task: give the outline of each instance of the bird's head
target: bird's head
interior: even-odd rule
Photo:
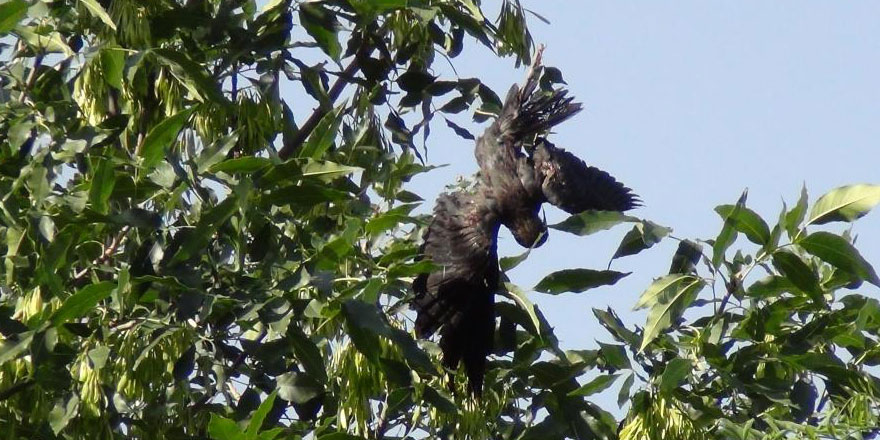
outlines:
[[[518,215],[513,216],[509,221],[504,223],[510,230],[516,241],[522,246],[528,248],[536,248],[541,246],[547,239],[547,227],[545,222],[538,214],[537,210],[530,212],[523,212]]]

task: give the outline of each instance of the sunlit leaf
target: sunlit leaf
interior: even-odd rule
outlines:
[[[167,118],[152,128],[145,137],[139,151],[139,155],[142,159],[142,167],[145,171],[149,171],[165,157],[166,151],[176,139],[179,133],[183,128],[190,116],[194,111],[196,107],[191,107]]]
[[[873,268],[861,255],[856,248],[841,236],[823,231],[818,231],[800,239],[797,243],[805,250],[811,254],[836,267],[880,287],[880,280]]]
[[[80,1],[92,15],[99,19],[103,22],[109,27],[115,31],[116,30],[116,26],[109,15],[103,7],[95,0],[80,0]]]
[[[10,1],[0,4],[0,34],[4,34],[13,29],[18,22],[25,17],[29,5],[23,0],[10,0]]]
[[[581,236],[585,236],[600,231],[609,229],[618,224],[625,222],[638,222],[640,219],[615,211],[586,211],[581,213],[570,216],[563,222],[548,226],[551,228],[575,234]]]
[[[587,396],[601,392],[610,387],[616,380],[619,376],[619,374],[604,374],[598,376],[591,381],[575,390],[567,394],[570,396]]]
[[[720,205],[714,209],[725,221],[730,220],[734,228],[739,232],[743,233],[752,242],[762,246],[769,242],[770,238],[770,229],[766,222],[756,213],[750,209],[744,206],[738,207],[734,205]]]
[[[814,205],[808,218],[807,224],[823,224],[835,221],[842,221],[851,222],[865,215],[880,202],[880,185],[860,184],[837,188],[820,197]]]
[[[799,289],[805,293],[817,304],[824,304],[824,294],[819,283],[819,280],[813,270],[799,257],[793,253],[785,250],[777,250],[772,256],[772,261],[777,270]]]

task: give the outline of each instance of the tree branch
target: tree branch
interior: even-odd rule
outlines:
[[[13,385],[6,389],[0,392],[0,402],[5,401],[19,392],[24,390],[35,384],[35,380],[27,380]]]
[[[282,160],[289,158],[304,142],[324,116],[332,109],[332,105],[336,100],[359,68],[356,57],[349,64],[340,74],[328,92],[328,101],[331,108],[320,106],[316,109],[313,112],[289,142],[285,142],[284,146],[279,150],[278,155]]]

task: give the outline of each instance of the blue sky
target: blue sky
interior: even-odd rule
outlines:
[[[634,214],[673,228],[676,237],[713,239],[722,224],[713,207],[735,202],[744,188],[749,188],[748,205],[771,223],[777,218],[783,198],[791,207],[805,182],[812,201],[830,189],[850,183],[880,183],[880,26],[880,4],[869,2],[778,1],[576,2],[524,0],[523,4],[550,20],[549,26],[531,17],[530,23],[535,42],[546,44],[545,64],[560,68],[574,96],[585,105],[585,110],[559,127],[551,140],[617,177],[636,191],[646,204]],[[592,315],[591,307],[613,307],[628,324],[644,325],[644,313],[629,311],[640,293],[655,277],[666,273],[676,242],[667,240],[646,252],[615,261],[612,269],[634,273],[614,286],[555,297],[531,293],[554,327],[565,348],[596,348],[595,340],[611,340]],[[551,271],[579,267],[603,269],[628,227],[620,226],[609,231],[581,238],[553,230],[547,243],[510,274],[514,282],[527,288]],[[436,122],[428,145],[429,163],[451,165],[413,180],[412,189],[430,201],[458,175],[470,176],[476,169],[472,145]],[[515,69],[512,59],[495,59],[487,49],[473,45],[454,61],[460,77],[478,76],[500,93],[523,78],[525,69]],[[855,223],[859,247],[868,260],[880,266],[880,213],[875,212]],[[508,233],[501,235],[499,250],[503,256],[522,252]],[[553,223],[566,217],[561,211],[547,207],[548,220]],[[455,120],[479,133],[465,114]],[[496,2],[483,2],[488,15],[497,11]],[[861,293],[878,296],[878,289],[868,285]],[[735,245],[754,250],[743,240]]]

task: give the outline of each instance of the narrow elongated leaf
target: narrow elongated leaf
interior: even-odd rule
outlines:
[[[80,1],[92,15],[99,19],[103,22],[109,27],[115,31],[116,30],[116,26],[109,15],[103,7],[95,0],[80,0]]]
[[[631,373],[627,377],[621,387],[618,393],[617,403],[619,407],[623,407],[625,403],[630,402],[630,392],[633,385],[634,385],[635,375]]]
[[[315,160],[310,158],[306,160],[302,167],[302,173],[304,177],[317,177],[325,181],[329,181],[341,176],[347,175],[364,170],[361,168],[344,165],[328,161]]]
[[[188,119],[195,109],[195,107],[190,107],[164,120],[152,128],[146,136],[140,149],[139,155],[142,159],[142,167],[145,173],[150,171],[154,166],[160,162],[165,155],[166,149],[176,140],[178,133],[182,130]]]
[[[598,271],[589,269],[568,269],[551,273],[545,277],[535,286],[533,290],[544,293],[554,294],[558,294],[566,292],[573,292],[578,293],[593,288],[606,285],[613,285],[619,280],[630,274],[607,270]]]
[[[653,306],[658,301],[658,297],[665,291],[682,282],[688,283],[698,278],[693,275],[681,273],[672,273],[663,277],[657,279],[641,294],[639,299],[632,309],[637,310]]]
[[[609,307],[607,311],[599,309],[593,308],[593,313],[599,321],[612,335],[616,339],[621,342],[624,342],[631,346],[634,346],[638,344],[640,340],[639,336],[634,332],[626,328],[622,321],[613,310]]]
[[[298,156],[308,158],[317,159],[321,159],[334,141],[342,119],[340,114],[344,107],[340,106],[334,110],[326,114],[321,120],[309,136],[308,139],[302,147]]]
[[[264,168],[272,164],[271,159],[250,156],[249,157],[245,157],[229,159],[216,164],[210,167],[209,171],[213,173],[222,172],[233,174],[244,173],[251,173]]]
[[[644,221],[636,224],[624,237],[612,258],[613,259],[636,254],[651,247],[673,231],[669,228],[661,226],[649,221]]]
[[[719,268],[724,258],[725,252],[733,243],[736,240],[737,232],[734,226],[734,219],[745,205],[747,194],[747,190],[742,193],[734,208],[729,215],[724,217],[724,222],[722,228],[713,245],[712,263],[715,268]]]
[[[125,53],[122,49],[116,48],[105,48],[100,51],[100,57],[103,75],[107,83],[118,90],[121,90],[124,78],[125,58]]]
[[[5,34],[15,27],[18,22],[26,16],[28,5],[24,0],[11,0],[0,5],[0,35]]]
[[[609,229],[618,224],[625,222],[638,222],[640,219],[615,211],[587,211],[570,216],[562,222],[557,224],[551,225],[548,227],[581,236],[585,236],[600,231]]]
[[[805,218],[808,205],[808,194],[805,184],[801,190],[798,202],[796,204],[785,216],[785,228],[790,238],[792,238],[796,236],[801,224]]]
[[[277,394],[277,391],[270,393],[267,397],[260,405],[254,413],[245,431],[245,435],[252,438],[256,436],[270,410],[271,410]]]
[[[308,34],[313,37],[323,51],[336,61],[340,59],[342,48],[337,37],[337,31],[339,26],[334,14],[323,5],[317,2],[299,3],[299,14],[300,22]]]
[[[705,284],[702,279],[691,276],[687,276],[677,282],[659,291],[657,295],[649,295],[655,298],[647,319],[639,351],[643,351],[659,334],[671,326],[674,320],[678,319],[681,315],[691,304]],[[643,297],[650,296],[643,293]]]
[[[610,387],[620,375],[618,374],[604,374],[598,376],[586,384],[568,393],[569,396],[587,396],[601,392]]]
[[[197,173],[201,174],[216,164],[224,160],[229,152],[235,145],[239,137],[237,132],[234,132],[229,135],[220,138],[210,145],[204,148],[200,155],[195,159]]]
[[[798,256],[788,251],[782,250],[777,250],[772,257],[772,261],[777,270],[799,289],[805,293],[817,304],[824,304],[824,296],[817,276],[809,266]]]
[[[689,360],[681,358],[675,358],[668,362],[661,377],[660,384],[660,390],[664,393],[669,393],[678,386],[681,381],[688,376],[693,367]]]
[[[108,202],[114,188],[116,179],[113,166],[109,159],[101,159],[95,168],[95,172],[92,178],[89,190],[89,200],[93,209],[99,213],[107,215],[109,206]]]
[[[528,329],[532,334],[540,337],[541,322],[537,313],[536,307],[528,298],[525,292],[517,286],[511,283],[505,282],[504,285],[505,289],[503,294],[514,301],[520,309],[524,311],[528,315],[532,328]]]
[[[820,231],[811,234],[798,241],[799,245],[809,253],[838,268],[859,278],[880,287],[880,280],[872,266],[865,260],[854,246],[841,236],[826,231]]]
[[[817,200],[810,213],[807,224],[823,224],[835,221],[842,221],[851,222],[865,215],[880,202],[880,185],[860,184],[837,188],[825,194]]]
[[[51,317],[52,324],[56,326],[83,316],[96,306],[99,302],[108,297],[112,291],[116,286],[115,282],[105,281],[84,287],[65,300],[59,308]]]
[[[216,82],[209,74],[205,67],[194,61],[184,53],[169,48],[153,49],[153,53],[158,56],[158,60],[171,67],[173,73],[184,80],[182,82],[185,87],[203,102],[207,101],[211,101],[215,103],[226,103],[226,98],[220,91]]]
[[[734,228],[739,232],[743,233],[751,242],[764,246],[770,239],[770,229],[766,222],[756,213],[750,209],[744,206],[738,208],[734,205],[720,205],[714,209],[723,219],[730,219]]]
[[[499,261],[499,265],[503,271],[508,271],[514,268],[527,259],[532,249],[529,249],[524,252],[518,255],[509,257],[502,257]]]
[[[233,420],[221,416],[215,413],[213,413],[208,424],[208,433],[213,440],[244,440],[248,438]]]

